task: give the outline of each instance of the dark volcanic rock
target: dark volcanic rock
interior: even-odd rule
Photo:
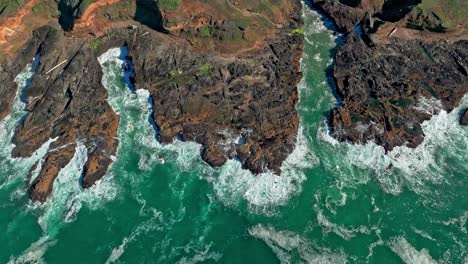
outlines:
[[[83,167],[82,186],[88,188],[104,176],[116,151],[118,143],[116,139],[119,119],[107,102],[107,92],[101,83],[102,73],[97,58],[109,48],[126,46],[135,70],[132,79],[136,88],[148,89],[154,102],[153,118],[158,128],[158,138],[164,144],[172,143],[176,138],[203,144],[201,157],[212,166],[221,166],[229,159],[239,159],[244,167],[257,174],[269,170],[279,173],[281,164],[294,148],[299,121],[295,108],[298,98],[297,84],[301,78],[299,63],[303,47],[303,38],[298,34],[289,34],[293,30],[301,27],[301,2],[291,1],[291,10],[289,22],[278,28],[266,39],[264,47],[257,47],[250,52],[239,51],[237,55],[222,55],[212,50],[198,51],[189,41],[153,30],[159,29],[159,25],[133,21],[125,26],[116,21],[116,27],[97,38],[79,38],[70,33],[64,34],[57,23],[37,30],[16,61],[2,63],[0,70],[0,80],[7,85],[0,87],[5,96],[0,99],[0,119],[4,117],[11,108],[16,89],[13,79],[38,52],[42,58],[26,94],[28,114],[17,128],[14,138],[13,156],[26,157],[31,155],[50,139],[54,139],[43,162],[38,176],[31,186],[31,198],[35,201],[45,201],[53,189],[53,184],[61,169],[68,164],[75,154],[75,148],[85,145],[87,153],[87,161]],[[77,1],[60,1],[76,8]],[[152,1],[137,1],[140,7]]]
[[[358,1],[348,1],[328,0],[311,0],[315,8],[320,10],[333,20],[336,26],[337,31],[342,32],[349,32],[353,30],[364,18],[366,14],[363,10],[359,8],[355,8]]]
[[[436,41],[428,43],[424,43],[413,41],[395,41],[389,44],[369,47],[358,37],[354,35],[350,35],[347,40],[347,44],[339,48],[336,57],[334,72],[338,95],[343,99],[342,105],[333,111],[331,117],[333,128],[333,133],[339,140],[357,142],[366,142],[372,140],[390,150],[396,146],[407,145],[413,148],[422,142],[424,135],[420,125],[422,121],[426,120],[438,111],[437,101],[430,101],[430,105],[421,105],[421,101],[425,98],[434,98],[441,101],[441,107],[449,111],[458,105],[459,101],[468,90],[468,78],[464,69],[459,65],[468,65],[468,41],[460,41],[452,44],[444,41]]]
[[[52,33],[49,27],[42,27],[35,31],[34,32],[32,37],[23,49],[17,55],[15,59],[11,61],[7,60],[0,64],[0,94],[2,95],[0,98],[0,120],[3,120],[9,113],[13,104],[17,89],[17,84],[13,81],[19,73],[25,68],[27,64],[31,63],[34,57],[38,52],[45,39],[49,37]]]
[[[31,196],[33,200],[44,201],[52,190],[53,182],[62,168],[68,163],[75,153],[75,145],[79,143],[84,144],[87,148],[88,159],[84,169],[83,186],[88,187],[105,174],[117,147],[116,135],[119,119],[107,102],[107,91],[101,84],[101,68],[89,43],[67,39],[60,36],[55,28],[48,27],[39,30],[35,35],[46,37],[36,38],[42,40],[37,51],[41,55],[40,64],[34,76],[30,87],[25,95],[29,103],[28,107],[29,113],[23,121],[17,128],[13,141],[15,145],[13,152],[14,156],[26,157],[31,155],[46,142],[51,138],[56,139],[52,144],[43,165],[40,173],[31,189]],[[50,69],[66,60],[66,62],[54,71],[47,73]],[[34,46],[37,40],[33,39],[28,46]]]
[[[194,52],[186,41],[176,41],[156,32],[143,36],[137,41],[126,41],[135,70],[135,87],[149,89],[155,104],[153,118],[159,129],[159,138],[162,143],[171,143],[178,137],[185,141],[193,141],[203,145],[202,158],[213,166],[222,166],[228,158],[237,157],[242,163],[244,167],[256,173],[264,172],[269,169],[279,173],[282,162],[294,148],[299,121],[295,108],[298,98],[296,86],[302,76],[299,70],[299,60],[302,54],[303,40],[301,36],[288,33],[293,29],[301,26],[301,20],[294,17],[288,26],[283,28],[276,37],[269,39],[266,47],[251,53],[233,57],[222,57],[218,55]],[[246,137],[245,145],[233,140],[240,137]],[[294,15],[300,13],[300,3],[296,3]],[[116,38],[121,38],[129,33],[119,31]],[[131,34],[141,35],[144,31],[138,31]]]
[[[460,124],[466,126],[468,126],[468,108],[464,110],[461,116],[460,120]]]
[[[453,40],[428,39],[427,41],[414,39],[410,36],[403,38],[389,38],[377,43],[372,40],[373,30],[369,30],[369,19],[367,15],[360,23],[364,30],[360,37],[349,30],[356,20],[356,15],[342,17],[343,13],[356,12],[357,8],[330,1],[314,3],[337,22],[339,30],[347,32],[346,41],[337,51],[333,74],[337,94],[342,100],[342,104],[331,112],[332,133],[338,140],[362,143],[373,141],[382,146],[387,150],[391,150],[395,147],[405,145],[413,148],[420,144],[425,137],[420,124],[442,109],[450,111],[456,107],[464,94],[468,92],[468,41],[457,38]],[[399,19],[409,12],[416,1],[388,1],[380,15],[382,19]],[[386,14],[399,7],[401,12],[393,17]]]

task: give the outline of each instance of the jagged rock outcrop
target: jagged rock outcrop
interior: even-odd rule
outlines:
[[[459,41],[452,44],[445,41],[436,41],[428,43],[423,43],[416,41],[404,41],[394,40],[389,44],[369,47],[358,36],[351,34],[347,39],[347,43],[338,49],[333,74],[336,84],[338,94],[343,100],[342,105],[331,112],[331,122],[333,126],[333,133],[339,140],[355,142],[367,142],[372,140],[390,150],[397,146],[406,145],[414,148],[422,142],[424,134],[420,125],[424,120],[428,119],[439,110],[436,100],[440,100],[442,104],[440,107],[449,111],[456,107],[463,96],[468,90],[468,77],[461,65],[468,65],[468,41]],[[430,102],[429,98],[436,99]]]
[[[468,126],[468,108],[466,108],[463,112],[460,119],[460,124],[466,126]]]
[[[12,80],[36,54],[40,54],[40,62],[26,95],[28,114],[15,130],[13,155],[19,157],[30,156],[50,139],[54,139],[41,165],[41,169],[31,186],[31,199],[44,202],[52,191],[54,181],[62,168],[68,164],[75,154],[77,146],[86,146],[88,160],[83,168],[82,186],[88,188],[104,176],[116,152],[118,142],[116,138],[119,119],[107,102],[107,92],[101,83],[102,73],[97,58],[109,48],[127,46],[128,58],[134,65],[132,80],[136,89],[148,89],[154,102],[153,119],[158,128],[158,139],[164,144],[170,144],[177,138],[202,144],[201,157],[212,166],[221,166],[229,159],[238,159],[245,168],[257,173],[271,170],[279,174],[281,164],[294,148],[299,121],[295,107],[298,99],[297,84],[301,77],[299,63],[303,46],[303,36],[290,32],[302,26],[300,1],[280,0],[285,7],[278,16],[256,35],[252,35],[265,14],[252,15],[252,11],[241,11],[238,6],[227,5],[239,16],[246,16],[246,20],[224,20],[221,13],[210,22],[205,16],[212,9],[206,2],[194,3],[182,0],[183,19],[188,20],[172,29],[161,28],[159,19],[148,21],[148,12],[152,18],[159,13],[151,1],[108,0],[93,3],[84,14],[75,12],[82,1],[60,1],[72,7],[74,18],[81,16],[73,25],[70,32],[64,33],[64,25],[52,20],[47,25],[34,30],[33,36],[18,53],[16,59],[2,62],[0,70],[0,80],[8,85],[0,87],[5,93],[5,98],[0,98],[0,118],[8,113],[17,88]],[[217,27],[228,34],[227,25],[232,25],[242,32],[232,43],[215,32]],[[209,35],[199,35],[202,27],[208,28]],[[167,19],[180,22],[181,17]],[[193,28],[193,33],[182,29]],[[235,24],[243,22],[241,29]],[[197,10],[187,10],[194,5]],[[146,13],[138,12],[142,7]],[[192,15],[196,11],[201,15]]]
[[[301,7],[298,2],[289,24],[280,30],[275,37],[268,39],[266,46],[251,53],[228,57],[205,52],[195,52],[186,40],[176,41],[156,32],[144,35],[146,30],[129,30],[117,31],[110,39],[104,38],[102,42],[118,43],[127,44],[130,57],[135,69],[134,79],[136,88],[144,88],[149,90],[155,105],[153,118],[159,129],[159,141],[167,144],[173,142],[177,137],[185,141],[193,141],[203,145],[202,158],[213,166],[221,166],[229,159],[236,158],[240,160],[245,168],[257,173],[272,170],[279,173],[282,162],[294,148],[299,121],[295,108],[298,98],[296,85],[300,81],[299,62],[302,53],[303,39],[299,34],[290,34],[291,30],[302,26],[299,16]],[[101,48],[107,49],[108,43]],[[137,36],[131,38],[126,35]]]
[[[2,120],[8,115],[11,110],[15,95],[18,87],[14,80],[19,73],[29,64],[37,53],[39,48],[49,33],[49,29],[42,28],[37,30],[33,33],[31,38],[21,51],[19,52],[14,60],[4,60],[0,65],[0,94],[2,94],[2,98],[0,100],[0,120]]]
[[[52,190],[52,185],[59,172],[71,159],[75,152],[75,145],[79,142],[87,147],[88,157],[82,181],[84,187],[88,187],[105,174],[117,147],[117,129],[119,119],[107,102],[107,92],[101,84],[102,73],[101,68],[89,43],[81,40],[70,40],[62,37],[59,33],[58,24],[56,27],[46,26],[35,31],[34,37],[27,46],[30,54],[40,54],[40,63],[33,78],[31,85],[25,95],[28,102],[27,108],[29,112],[17,129],[13,140],[15,147],[13,151],[13,156],[26,157],[31,155],[46,142],[51,138],[55,140],[51,145],[43,164],[41,171],[31,187],[31,196],[33,200],[44,201]],[[49,73],[49,70],[64,61],[66,62],[58,69]]]
[[[402,21],[392,27],[392,20],[399,20],[410,12],[416,1],[385,1],[381,11],[374,13],[362,3],[355,5],[349,5],[328,0],[326,5],[320,1],[315,1],[317,6],[337,23],[337,30],[345,33],[346,42],[336,50],[333,78],[336,86],[336,92],[342,101],[339,106],[331,112],[330,119],[332,133],[338,140],[359,143],[373,141],[388,150],[398,146],[417,147],[425,138],[420,124],[442,109],[450,111],[456,107],[464,94],[468,92],[468,77],[467,73],[468,57],[468,40],[465,33],[447,33],[445,38],[433,33],[425,35],[412,29],[399,28],[407,22]],[[351,31],[356,23],[356,15],[343,16],[342,14],[355,14],[365,12],[364,19],[357,23],[362,27],[361,34]],[[372,29],[371,19],[379,20]],[[398,9],[399,13],[391,12]]]
[[[312,0],[314,7],[322,11],[326,15],[332,19],[336,27],[339,32],[349,32],[353,30],[364,18],[367,13],[363,10],[358,8],[354,8],[341,2],[337,0]],[[349,4],[354,4],[352,3],[346,3]]]

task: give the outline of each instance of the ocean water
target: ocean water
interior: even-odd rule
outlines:
[[[119,130],[120,147],[108,174],[91,189],[83,190],[79,184],[80,171],[87,158],[84,146],[78,142],[74,159],[61,171],[49,201],[42,205],[32,204],[28,199],[28,171],[36,161],[43,158],[53,138],[31,157],[26,159],[11,158],[11,140],[15,127],[26,114],[21,96],[40,58],[36,58],[15,80],[20,86],[11,115],[0,123],[0,231],[0,263],[290,263],[468,263],[468,236],[467,232],[468,196],[467,128],[459,126],[457,121],[459,109],[468,106],[468,95],[463,99],[460,107],[451,113],[442,111],[423,124],[427,139],[416,149],[401,147],[387,154],[375,144],[359,145],[339,143],[327,134],[326,113],[337,104],[325,72],[330,68],[333,50],[341,40],[328,29],[333,25],[304,5],[305,35],[305,50],[302,62],[304,78],[299,85],[301,126],[296,148],[283,165],[281,176],[266,173],[256,176],[242,169],[238,162],[230,161],[220,169],[212,169],[200,159],[198,144],[176,141],[163,147],[155,139],[155,128],[147,119],[153,110],[148,91],[127,86],[128,74],[123,72],[125,49],[117,47],[108,51],[99,58],[104,74],[102,82],[109,93],[109,102],[121,119]],[[422,102],[418,108],[422,111],[434,111],[438,102]]]

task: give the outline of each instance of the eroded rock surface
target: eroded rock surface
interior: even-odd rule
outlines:
[[[412,2],[386,1],[379,13],[369,8],[369,1],[359,1],[354,5],[340,3],[339,1],[313,1],[322,11],[337,23],[337,29],[345,34],[346,42],[336,50],[333,78],[336,86],[336,92],[341,100],[340,106],[332,111],[330,117],[332,133],[338,140],[359,143],[365,143],[371,141],[383,146],[388,151],[397,146],[417,147],[425,138],[420,124],[443,109],[449,111],[454,109],[468,90],[468,38],[463,28],[440,34],[405,28],[409,18],[405,17],[416,3]],[[357,14],[361,12],[367,15],[356,25],[357,15],[341,16],[346,13]],[[356,26],[362,27],[359,35],[352,29]],[[391,11],[399,8],[400,13],[390,16]]]
[[[36,47],[31,49],[31,54],[40,54],[40,63],[33,78],[31,85],[25,95],[28,102],[27,109],[29,113],[17,128],[13,141],[15,145],[13,156],[26,157],[31,155],[50,139],[55,139],[50,148],[39,175],[31,187],[31,197],[35,200],[44,201],[52,190],[53,182],[62,168],[68,163],[75,153],[75,146],[79,141],[88,148],[88,160],[85,166],[83,178],[83,186],[88,187],[103,176],[111,162],[111,156],[115,154],[117,143],[116,137],[119,118],[113,111],[107,101],[107,92],[101,84],[102,75],[100,66],[96,59],[96,54],[87,42],[66,39],[60,36],[58,28],[48,26],[38,29],[34,34],[35,36],[27,46]],[[52,68],[63,63],[59,70],[49,72]]]
[[[156,17],[161,15],[149,1],[106,0],[93,2],[88,9],[82,10],[81,1],[61,1],[73,17],[73,25],[67,28],[57,20],[40,20],[47,25],[33,29],[32,37],[22,45],[10,45],[9,41],[16,38],[16,33],[9,33],[6,43],[0,43],[0,53],[4,46],[13,57],[0,61],[0,88],[4,95],[0,100],[0,120],[8,114],[17,89],[14,78],[36,54],[40,54],[40,63],[25,96],[28,114],[15,130],[13,156],[26,157],[31,155],[50,139],[54,139],[35,179],[30,188],[32,200],[44,202],[53,190],[53,184],[61,169],[69,163],[79,145],[86,145],[87,157],[81,181],[83,187],[88,188],[105,175],[118,146],[117,133],[119,118],[107,102],[107,91],[101,84],[102,74],[97,58],[110,48],[127,46],[129,59],[135,68],[132,78],[135,89],[148,89],[154,102],[153,118],[158,128],[158,139],[164,144],[171,144],[176,138],[202,144],[201,157],[212,166],[221,166],[229,159],[239,159],[245,169],[258,173],[270,170],[280,174],[280,165],[294,148],[299,120],[295,107],[298,99],[297,84],[301,77],[299,61],[302,54],[303,36],[291,32],[302,26],[300,1],[274,1],[277,6],[262,13],[254,13],[247,2],[242,4],[224,3],[232,18],[225,19],[226,14],[218,12],[211,6],[223,2],[219,0],[200,1],[182,1],[176,14],[165,11],[164,21],[174,27],[161,28],[161,20],[148,22],[148,13]],[[15,19],[24,32],[31,28],[29,23],[42,16],[30,13],[33,18]],[[151,9],[145,9],[141,14],[141,8],[151,5]],[[236,21],[235,16],[245,18]]]

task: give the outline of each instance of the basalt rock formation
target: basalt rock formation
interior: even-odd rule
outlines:
[[[468,126],[468,108],[464,110],[461,116],[460,120],[460,124],[466,126]]]
[[[295,107],[298,99],[297,84],[301,77],[299,65],[303,44],[303,36],[293,32],[302,26],[300,2],[291,0],[272,1],[270,9],[258,9],[256,3],[234,3],[217,0],[201,1],[181,1],[176,13],[165,8],[161,14],[158,6],[148,1],[112,0],[94,1],[83,9],[80,1],[58,1],[67,8],[61,14],[72,15],[72,23],[64,27],[58,11],[46,19],[39,13],[33,13],[31,7],[49,11],[54,1],[44,1],[39,4],[31,0],[19,11],[22,16],[0,20],[0,28],[6,29],[5,41],[0,43],[0,53],[4,55],[0,61],[0,121],[9,113],[17,88],[13,80],[37,54],[40,59],[40,63],[25,94],[27,115],[18,126],[13,141],[15,147],[12,154],[17,157],[28,157],[48,141],[53,140],[41,164],[34,165],[41,170],[30,187],[31,197],[34,201],[44,202],[53,190],[53,184],[61,169],[71,161],[78,145],[86,147],[87,159],[81,180],[83,188],[89,187],[106,174],[118,147],[117,133],[119,118],[107,102],[107,90],[101,85],[102,71],[97,58],[110,48],[127,47],[128,59],[133,65],[132,81],[135,88],[149,90],[154,106],[153,120],[157,126],[159,142],[169,144],[178,139],[202,144],[202,158],[213,166],[221,166],[229,159],[238,159],[245,168],[257,173],[269,170],[279,173],[281,164],[294,148],[299,120]],[[17,35],[30,32],[31,36],[25,42]],[[221,4],[227,7],[220,13],[213,7]],[[18,32],[9,31],[13,24]]]
[[[116,137],[119,119],[107,102],[107,90],[100,84],[102,76],[101,68],[91,47],[79,41],[66,39],[61,36],[58,28],[46,26],[35,31],[31,40],[27,45],[28,59],[32,58],[35,54],[39,54],[40,64],[36,71],[31,84],[25,95],[28,102],[28,114],[17,128],[13,140],[15,147],[12,154],[17,157],[28,157],[50,139],[55,140],[51,145],[42,165],[42,169],[31,187],[31,196],[33,200],[44,201],[52,190],[53,182],[62,168],[67,165],[74,155],[76,144],[84,144],[87,148],[88,159],[85,165],[82,181],[84,187],[90,186],[104,175],[111,162],[111,156],[115,154],[117,143]],[[48,72],[52,67],[64,61],[61,71]],[[15,65],[14,69],[25,65],[28,61],[19,60],[22,65]]]
[[[257,50],[255,54],[250,53],[228,58],[201,52],[194,52],[186,42],[171,41],[157,33],[142,36],[143,41],[127,41],[130,57],[135,69],[135,87],[148,89],[154,102],[154,111],[153,118],[159,129],[159,140],[163,143],[170,143],[178,137],[184,141],[193,141],[203,145],[202,158],[213,166],[222,166],[229,158],[238,158],[245,168],[257,173],[263,172],[269,169],[279,173],[281,164],[293,149],[299,120],[295,108],[298,98],[296,84],[300,81],[299,60],[302,53],[302,35],[289,35],[290,29],[299,26],[293,19],[294,24],[277,37],[267,40],[268,45]],[[131,34],[142,35],[143,30]]]
[[[314,5],[337,23],[337,30],[345,34],[346,43],[337,48],[333,70],[333,78],[336,88],[336,93],[341,99],[340,105],[331,111],[330,120],[332,133],[338,140],[359,143],[372,141],[382,146],[388,151],[398,146],[417,147],[425,138],[420,124],[442,109],[451,111],[459,104],[460,100],[468,91],[468,37],[462,24],[451,30],[441,33],[415,30],[407,27],[408,19],[404,12],[409,13],[416,3],[409,1],[387,1],[377,12],[370,7],[373,1],[357,1],[354,6],[336,1],[316,1]],[[395,8],[401,10],[398,21],[394,23],[395,17],[389,16]],[[339,14],[353,14],[345,18]],[[353,30],[358,26],[360,30]]]

